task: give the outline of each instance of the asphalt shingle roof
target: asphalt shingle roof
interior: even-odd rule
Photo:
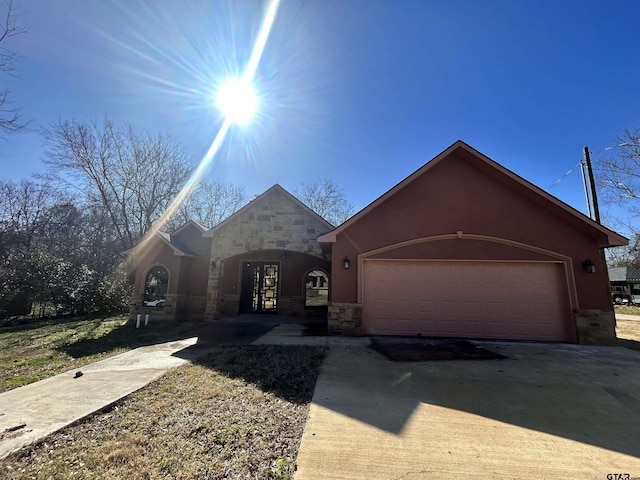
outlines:
[[[609,275],[609,280],[612,282],[640,282],[640,269],[629,267],[613,267],[608,269]]]

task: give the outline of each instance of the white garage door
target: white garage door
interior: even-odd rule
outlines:
[[[410,335],[555,341],[570,341],[572,335],[568,320],[569,308],[566,290],[563,286],[563,265],[549,263],[448,262],[365,260],[363,274],[363,318],[365,333],[387,335]]]

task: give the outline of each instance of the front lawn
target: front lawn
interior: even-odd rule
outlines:
[[[193,324],[181,324],[173,322],[155,322],[144,328],[135,329],[135,325],[127,322],[127,316],[118,316],[94,318],[66,318],[35,320],[25,319],[0,327],[0,392],[5,391],[115,355],[139,346],[171,340],[194,328]]]
[[[324,357],[324,349],[317,347],[291,346],[250,346],[220,346],[193,365],[187,365],[171,371],[153,383],[121,401],[108,411],[96,414],[80,424],[62,430],[48,437],[38,445],[24,449],[0,462],[0,479],[98,478],[108,480],[124,479],[290,479],[295,468],[295,461],[320,365]]]

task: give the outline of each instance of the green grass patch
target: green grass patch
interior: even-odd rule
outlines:
[[[20,387],[43,379],[52,376],[56,374],[57,372],[53,370],[41,370],[31,374],[14,374],[13,376],[6,379],[6,383],[9,387],[14,388]]]
[[[0,462],[0,477],[8,479],[97,478],[112,480],[125,478],[174,479],[291,479],[295,470],[295,462],[316,380],[325,352],[320,346],[218,346],[195,364],[184,366],[171,371],[145,388],[131,395],[107,411],[95,415],[81,423],[51,435],[38,445],[26,448]]]
[[[103,318],[67,318],[34,320],[28,319],[0,327],[0,392],[21,386],[141,346],[176,339],[193,328],[194,324],[182,324],[174,322],[155,322],[145,328],[139,329],[127,321],[127,317],[122,315]]]

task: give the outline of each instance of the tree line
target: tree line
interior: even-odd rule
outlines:
[[[190,219],[208,227],[213,227],[244,205],[247,199],[244,187],[216,181],[202,181],[161,227],[158,223],[195,168],[178,141],[166,134],[152,135],[129,126],[118,126],[106,118],[101,121],[58,121],[42,129],[48,173],[31,180],[13,181],[0,179],[0,317],[31,314],[40,316],[125,311],[131,294],[131,281],[123,253],[138,243],[146,233],[155,228],[170,232]],[[305,185],[296,191],[301,200],[334,224],[341,223],[353,213],[353,206],[346,200],[344,192],[331,181],[324,179]]]
[[[118,128],[108,120],[98,122],[60,121],[43,130],[49,173],[32,180],[13,181],[0,179],[0,317],[27,314],[43,315],[79,314],[125,310],[132,292],[122,252],[134,246],[155,224],[185,183],[193,169],[180,144],[169,135],[152,135],[138,131],[130,126]],[[244,188],[215,181],[203,182],[171,218],[165,229],[170,231],[190,218],[211,227],[241,207],[246,199]]]

